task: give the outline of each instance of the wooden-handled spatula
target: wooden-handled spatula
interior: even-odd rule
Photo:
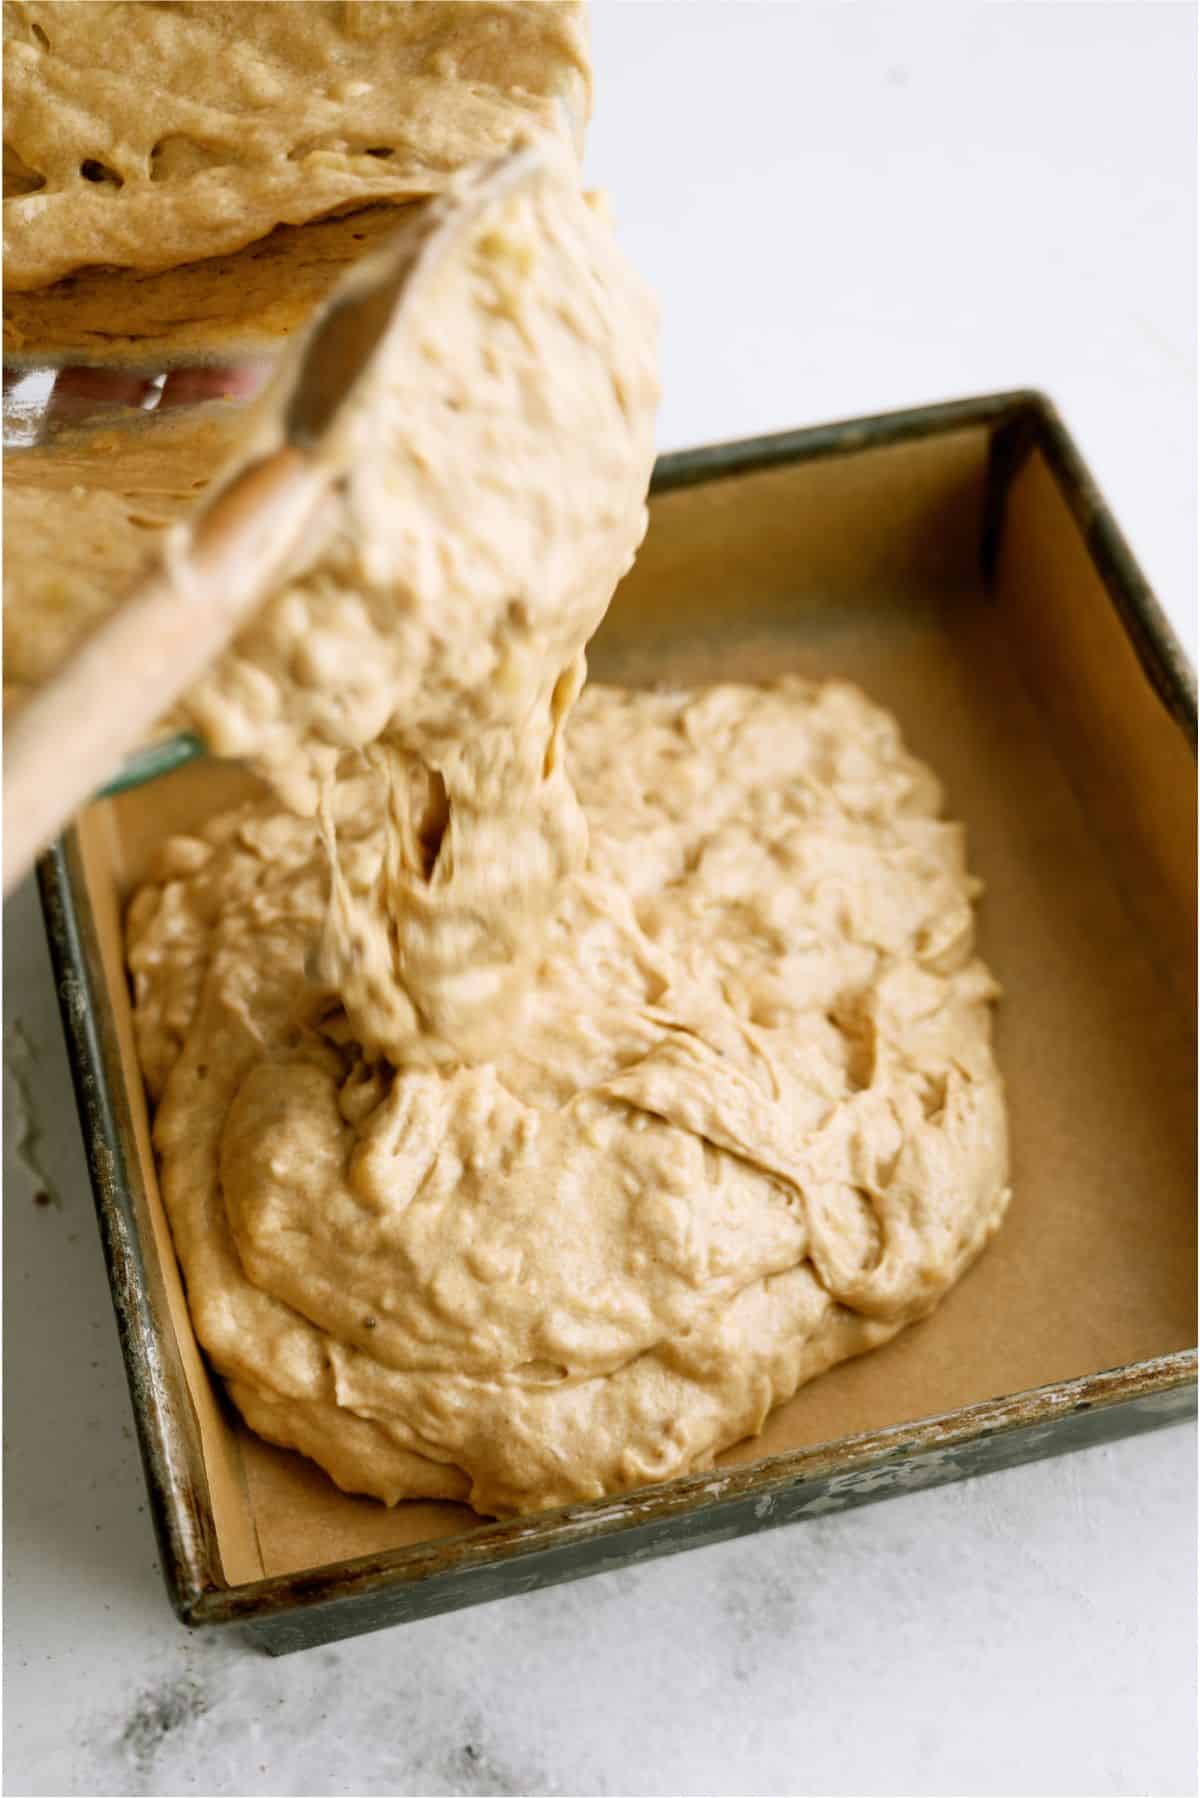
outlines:
[[[279,443],[229,477],[196,513],[181,536],[168,539],[128,598],[85,637],[66,662],[18,711],[5,731],[3,881],[6,895],[73,811],[118,770],[124,757],[227,645],[294,559],[338,469],[330,450],[337,426],[386,335],[402,327],[406,303],[444,259],[467,245],[482,216],[542,169],[538,150],[526,146],[458,180],[444,195],[405,214],[392,242],[350,272],[304,343],[281,407]]]

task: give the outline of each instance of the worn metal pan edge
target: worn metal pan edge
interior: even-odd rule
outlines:
[[[842,1508],[1172,1423],[1196,1415],[1197,1353],[1192,1349],[965,1407],[955,1412],[641,1489],[634,1493],[509,1522],[475,1525],[463,1535],[233,1587],[226,1585],[182,1444],[180,1405],[164,1379],[163,1343],[147,1297],[145,1267],[133,1223],[127,1155],[129,1125],[114,1044],[105,1040],[97,1023],[102,976],[72,831],[43,856],[38,870],[48,938],[164,1575],[177,1614],[188,1624],[256,1623],[265,1646],[279,1652],[623,1562]],[[676,452],[659,457],[653,492],[729,478],[769,465],[846,454],[965,428],[986,426],[992,435],[982,552],[985,564],[1001,526],[1007,486],[1033,446],[1043,450],[1137,653],[1166,709],[1196,746],[1195,676],[1052,404],[1040,393],[1018,390]],[[174,737],[147,748],[106,791],[120,791],[205,754],[198,738]],[[332,1607],[340,1614],[336,1625],[316,1621]]]

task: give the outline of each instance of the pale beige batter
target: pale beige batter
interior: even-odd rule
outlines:
[[[895,722],[849,686],[788,680],[773,688],[656,695],[588,688],[568,726],[566,763],[589,823],[589,861],[563,883],[508,1037],[482,1062],[392,1066],[362,1054],[344,1006],[306,981],[306,955],[322,927],[328,879],[317,828],[263,801],[164,848],[159,880],[137,896],[128,924],[141,1054],[155,1096],[163,1185],[199,1335],[252,1427],[317,1459],[343,1487],[392,1500],[421,1494],[463,1498],[496,1514],[598,1496],[707,1464],[812,1376],[927,1313],[997,1228],[1008,1199],[1004,1101],[988,1038],[994,982],[972,951],[972,896],[960,826],[940,819],[937,781],[902,748]],[[341,862],[351,891],[369,893],[382,857],[380,782],[342,793]]]
[[[565,156],[515,193],[405,312],[333,445],[334,493],[292,573],[184,708],[217,752],[248,757],[278,794],[165,846],[156,879],[134,898],[127,925],[140,1051],[153,1096],[163,1189],[198,1334],[251,1426],[316,1458],[345,1487],[387,1499],[446,1495],[499,1514],[595,1496],[706,1464],[807,1379],[926,1313],[996,1228],[1007,1200],[1004,1101],[987,1040],[992,981],[971,951],[971,884],[958,827],[940,821],[937,783],[901,747],[894,722],[844,685],[646,695],[596,688],[579,701],[584,649],[643,533],[655,399],[653,310]],[[112,140],[110,214],[67,184],[72,262],[131,259],[146,269],[236,246],[202,234],[236,213],[249,231],[403,191],[438,167],[427,143],[399,145],[376,186],[363,142],[312,145],[322,117],[307,58],[348,71],[390,8],[312,8],[318,39],[254,6],[262,52],[261,133],[209,166],[166,167],[152,244],[139,249],[137,171],[116,152],[193,131],[180,89],[139,104]],[[23,90],[69,122],[17,142],[34,177],[76,127],[59,66]],[[172,68],[186,70],[227,7],[166,8]],[[88,513],[97,543],[66,572],[64,618],[106,536],[136,528],[126,491]],[[249,419],[248,456],[276,441],[292,375],[287,367]],[[573,9],[505,8],[503,29],[574,30]],[[150,531],[186,510],[188,485],[175,479],[145,505]],[[30,230],[17,267],[45,280],[49,249]],[[292,212],[289,149],[313,176]],[[435,74],[480,98],[454,58]],[[364,97],[362,129],[392,145]]]
[[[565,159],[519,183],[408,298],[328,452],[341,479],[323,521],[306,542],[303,567],[266,603],[223,661],[188,695],[185,714],[218,753],[248,757],[297,811],[313,812],[323,787],[335,885],[318,970],[341,993],[362,1046],[399,1062],[484,1058],[520,985],[558,883],[584,856],[583,822],[558,757],[558,732],[584,677],[583,650],[644,533],[657,395],[654,309],[600,210],[585,199]],[[339,877],[330,791],[366,759],[386,778],[391,832],[375,887],[361,894]],[[284,370],[257,442],[271,442],[292,376]]]
[[[364,1045],[402,1059],[484,1054],[487,1033],[500,1030],[556,885],[583,854],[582,820],[557,760],[557,732],[583,677],[582,651],[644,532],[656,396],[653,305],[621,254],[602,210],[584,198],[571,160],[557,153],[486,216],[406,301],[328,452],[338,477],[329,505],[305,542],[302,562],[179,711],[219,754],[247,756],[300,811],[310,812],[350,751],[387,771],[393,824],[389,855],[371,895],[353,894],[337,879],[320,968],[343,995]],[[53,550],[55,507],[40,510],[51,468],[66,499],[69,464],[47,451],[37,481],[8,495],[19,531],[9,632],[19,674],[44,674],[83,621],[110,606],[137,555],[135,517],[154,523],[188,500],[180,490],[181,457],[165,458],[173,487],[132,508],[133,462],[119,457],[123,493],[90,492],[78,515],[89,530],[81,554]],[[301,349],[240,427],[249,458],[277,441]],[[231,427],[217,408],[206,425],[209,454]],[[153,481],[153,445],[147,440],[137,486]],[[423,228],[412,210],[392,241]]]
[[[34,360],[124,359],[145,366],[189,352],[228,358],[271,348],[304,324],[350,264],[391,236],[406,216],[394,203],[444,188],[459,169],[533,131],[579,147],[591,96],[586,12],[578,0],[549,4],[351,3],[149,5],[77,0],[5,0],[5,349]],[[247,419],[227,405],[184,417],[77,434],[5,458],[4,674],[6,703],[52,673],[83,633],[126,592],[158,528],[184,515],[247,438]],[[81,178],[81,160],[107,157],[123,184]],[[352,212],[323,218],[334,198]]]
[[[466,163],[503,151],[532,128],[578,144],[591,97],[585,13],[577,0],[495,4],[488,0],[303,0],[303,4],[210,0],[167,6],[100,0],[5,0],[5,118],[5,284],[12,293],[41,288],[90,265],[161,271],[238,250],[282,225],[299,225],[340,209],[429,195]]]

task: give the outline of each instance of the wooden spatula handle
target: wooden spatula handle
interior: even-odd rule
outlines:
[[[205,507],[180,554],[165,556],[122,605],[85,638],[65,665],[22,706],[5,731],[3,879],[7,894],[49,840],[88,796],[115,774],[125,756],[226,645],[281,570],[315,512],[326,481],[317,463],[294,448],[283,448],[242,471]]]

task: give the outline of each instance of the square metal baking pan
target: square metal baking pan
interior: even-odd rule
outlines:
[[[1052,407],[1036,393],[994,396],[666,456],[656,469],[648,539],[592,649],[592,677],[638,683],[760,677],[788,669],[850,677],[897,712],[910,745],[940,771],[985,885],[980,947],[1004,984],[997,1045],[1011,1100],[1015,1200],[1001,1235],[929,1320],[806,1387],[710,1472],[515,1522],[487,1523],[453,1504],[381,1505],[339,1493],[313,1465],[255,1439],[232,1414],[197,1351],[157,1190],[120,941],[121,909],[155,842],[226,805],[247,777],[204,760],[94,804],[40,863],[41,890],[91,1174],[166,1581],[177,1613],[187,1625],[244,1624],[275,1654],[1156,1427],[1195,1414],[1195,688],[1187,664]]]

